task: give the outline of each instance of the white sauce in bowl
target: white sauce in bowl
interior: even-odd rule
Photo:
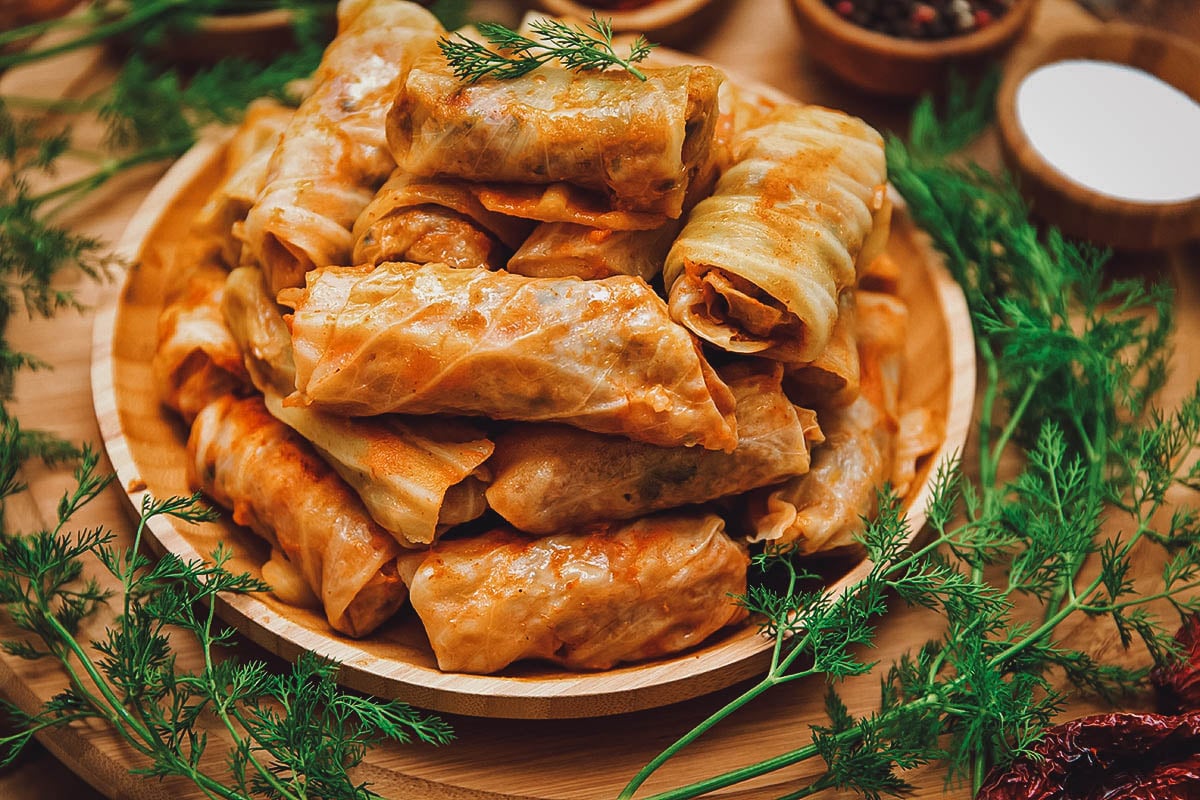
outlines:
[[[1200,104],[1186,94],[1144,70],[1116,63],[1081,59],[1056,62],[1033,70],[1019,85],[1016,95],[1016,117],[1033,147],[1052,166],[1073,181],[1099,193],[1123,200],[1150,204],[1186,201],[1200,197]]]

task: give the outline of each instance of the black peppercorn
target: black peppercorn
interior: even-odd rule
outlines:
[[[916,39],[940,39],[972,32],[991,24],[1011,7],[1013,0],[890,0],[883,2],[876,0],[825,0],[826,4],[842,17],[862,27],[893,36]]]

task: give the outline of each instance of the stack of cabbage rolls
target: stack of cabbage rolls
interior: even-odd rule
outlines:
[[[321,608],[333,631],[365,637],[398,613],[418,616],[441,669],[491,674],[529,658],[587,670],[680,653],[743,621],[750,547],[786,545],[807,553],[850,547],[882,484],[907,478],[940,437],[928,415],[905,414],[899,402],[906,308],[870,274],[895,266],[884,256],[890,210],[881,137],[859,120],[825,108],[765,103],[724,86],[721,72],[709,66],[646,66],[644,81],[620,70],[576,72],[549,63],[518,79],[461,82],[436,45],[447,34],[423,7],[400,0],[341,0],[337,34],[297,109],[258,105],[233,136],[221,182],[175,253],[153,366],[161,397],[189,426],[190,480],[272,548],[262,572],[280,600]]]

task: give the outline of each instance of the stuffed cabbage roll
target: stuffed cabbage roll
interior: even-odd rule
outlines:
[[[529,232],[530,222],[489,211],[482,206],[468,187],[460,182],[413,178],[401,170],[396,170],[356,221],[353,230],[355,243],[351,263],[375,265],[388,261],[405,261],[417,263],[445,263],[455,267],[477,267],[500,268]]]
[[[739,362],[718,371],[735,396],[739,446],[730,453],[694,448],[666,448],[557,425],[516,426],[496,437],[496,452],[489,464],[494,478],[486,493],[490,506],[519,530],[544,535],[594,521],[633,518],[652,511],[699,503],[771,484],[808,471],[810,458],[809,442],[822,440],[814,412],[794,406],[784,395],[780,385],[782,370],[779,364]]]
[[[246,526],[287,555],[322,602],[328,622],[336,630],[354,637],[365,636],[391,616],[406,598],[406,590],[398,574],[396,560],[402,550],[393,537],[372,521],[355,494],[301,437],[269,414],[258,397],[236,400],[228,396],[207,406],[196,418],[188,442],[189,480],[218,503],[232,510],[234,522]]]
[[[303,274],[315,266],[344,263],[350,258],[352,246],[351,226],[395,166],[385,142],[384,119],[416,56],[434,45],[442,30],[435,17],[417,4],[400,0],[341,0],[338,6],[338,34],[326,50],[316,74],[312,93],[302,102],[271,158],[267,181],[247,217],[243,232],[247,254],[264,269],[273,291],[303,284]]]
[[[859,119],[818,107],[783,106],[768,114],[759,125],[744,132],[733,141],[733,164],[723,173],[712,196],[700,201],[668,254],[663,273],[672,316],[709,342],[734,353],[752,353],[791,363],[811,362],[825,350],[837,319],[840,293],[854,285],[860,253],[875,229],[873,243],[886,236],[886,169],[881,136]]]
[[[550,219],[539,199],[540,187],[564,184],[592,195],[615,213],[602,228],[656,227],[656,220],[680,217],[687,186],[707,157],[715,124],[720,72],[702,65],[645,70],[645,82],[624,71],[575,71],[549,65],[512,80],[482,80],[472,85],[459,81],[441,53],[430,53],[414,66],[388,118],[388,141],[400,169],[422,177],[447,177],[487,183],[496,194],[492,203],[501,203],[505,185],[513,185],[520,202],[498,210],[545,221],[583,222],[569,214],[570,202],[562,214]]]
[[[295,390],[295,367],[290,333],[282,315],[282,309],[274,300],[261,270],[256,267],[239,267],[227,275],[220,303],[220,309],[225,325],[242,355],[245,368],[256,388],[264,394],[271,393],[286,396]]]
[[[612,230],[565,222],[548,222],[538,225],[509,260],[506,267],[510,272],[535,277],[557,277],[576,276],[591,280],[620,274],[634,276],[650,282],[661,272],[666,255],[682,227],[684,219],[671,219],[651,230]],[[683,209],[685,214],[711,190],[716,178],[716,164],[710,164],[690,183]]]
[[[219,242],[222,261],[228,268],[240,264],[242,244],[239,229],[265,182],[270,158],[283,132],[293,116],[294,110],[270,98],[259,98],[249,105],[242,121],[224,150],[225,177],[196,216],[193,229],[206,232]]]
[[[263,395],[267,410],[306,439],[359,495],[372,518],[406,547],[430,543],[441,530],[479,517],[487,508],[484,496],[486,471],[481,467],[491,454],[494,446],[477,428],[463,421],[436,418],[408,421],[395,416],[355,419],[320,413],[310,408],[284,406],[281,397],[294,389],[294,369],[290,337],[277,305],[269,296],[260,269],[242,268],[230,273],[221,309],[245,357],[246,367]]]
[[[320,413],[310,409],[284,406],[280,397],[272,393],[263,396],[269,412],[307,440],[359,496],[372,518],[406,548],[429,544],[447,528],[478,518],[487,510],[485,495],[487,472],[482,466],[495,447],[479,429],[460,421],[436,418],[409,421],[394,415],[357,419]]]
[[[560,421],[595,432],[617,434],[665,446],[698,445],[731,451],[737,442],[733,395],[708,364],[691,334],[670,319],[663,301],[640,279],[618,276],[598,281],[538,279],[479,269],[456,269],[443,265],[384,264],[374,269],[366,267],[315,270],[309,274],[306,289],[281,292],[279,301],[296,309],[291,321],[298,393],[288,401],[343,415],[456,413],[531,421]]]
[[[669,655],[701,643],[720,628],[742,620],[747,614],[729,595],[745,594],[748,557],[725,533],[723,520],[714,515],[651,516],[612,531],[601,529],[534,539],[502,529],[472,538],[440,542],[426,553],[405,556],[400,563],[415,611],[422,620],[441,669],[450,672],[493,673],[521,659],[545,659],[573,669],[607,669],[618,663]]]
[[[810,406],[845,406],[858,396],[860,383],[855,292],[849,290],[842,293],[839,303],[839,314],[825,350],[812,362],[789,367],[785,374],[783,384],[788,396],[800,403]]]
[[[680,227],[674,219],[654,230],[616,231],[563,222],[544,223],[535,228],[529,237],[509,260],[506,267],[510,272],[527,276],[556,278],[574,276],[590,280],[621,274],[639,277],[649,282],[661,271],[663,260]]]
[[[224,269],[214,258],[190,265],[190,274],[180,281],[181,289],[166,303],[157,321],[157,342],[151,365],[153,380],[163,403],[177,412],[189,423],[207,404],[230,393],[245,394],[251,387],[237,343],[225,324],[220,305],[226,277]]]
[[[899,421],[899,393],[907,315],[903,302],[886,295],[862,292],[858,296],[859,350],[861,369],[861,393],[852,404],[819,414],[826,441],[814,451],[810,473],[763,492],[751,501],[752,539],[795,543],[803,554],[855,546],[855,536],[863,530],[863,518],[875,514],[878,492],[893,476]]]

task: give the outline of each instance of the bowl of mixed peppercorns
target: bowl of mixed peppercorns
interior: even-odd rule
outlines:
[[[810,56],[849,83],[870,92],[896,96],[909,96],[941,88],[953,68],[967,73],[1001,57],[1028,25],[1037,0],[787,0],[793,9]]]

